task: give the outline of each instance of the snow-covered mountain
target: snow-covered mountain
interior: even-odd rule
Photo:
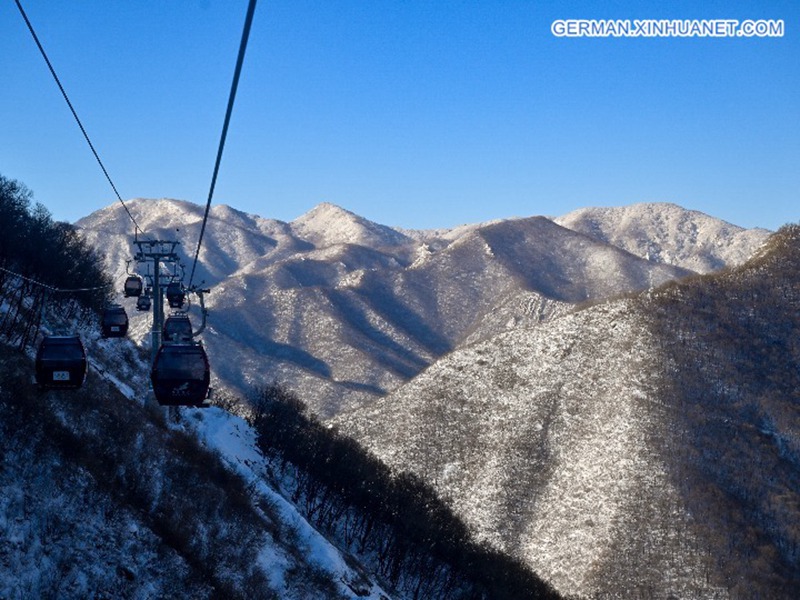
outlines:
[[[387,397],[332,421],[397,469],[411,469],[433,485],[484,538],[523,559],[562,593],[586,597],[709,598],[794,598],[800,586],[800,531],[800,439],[798,435],[800,388],[800,226],[779,232],[761,253],[741,267],[652,290],[635,297],[610,300],[554,318],[536,327],[517,328],[454,351]]]
[[[666,249],[659,262],[631,252],[642,229],[651,232],[662,248],[681,248],[681,261],[687,264],[733,264],[755,251],[767,232],[715,237],[717,245],[699,244],[689,231],[745,231],[700,214],[667,205],[639,206],[643,224],[618,233],[612,245],[603,225],[584,232],[569,219],[570,229],[543,217],[502,220],[441,231],[404,231],[373,223],[332,204],[322,204],[290,223],[245,214],[226,206],[212,206],[195,279],[213,287],[207,303],[212,313],[206,342],[220,383],[239,389],[276,379],[296,390],[318,413],[326,417],[385,395],[461,344],[482,339],[505,330],[545,321],[577,304],[648,288],[691,273],[664,260]],[[127,204],[146,236],[157,239],[180,239],[187,266],[191,264],[204,210],[195,204],[172,200],[134,200]],[[76,223],[90,242],[101,249],[116,280],[123,281],[126,262],[131,256],[132,223],[118,203]],[[133,336],[146,342],[149,315],[134,315]],[[696,225],[673,227],[673,220]]]
[[[657,262],[675,265],[701,273],[707,273],[742,263],[752,255],[754,249],[761,245],[770,233],[765,229],[744,229],[696,211],[689,211],[674,204],[662,203],[644,203],[612,208],[585,208],[577,210],[553,220],[563,226],[618,246],[638,256]]]
[[[374,223],[330,203],[323,203],[316,206],[312,210],[291,222],[290,226],[293,233],[298,237],[309,242],[318,248],[348,244],[363,246],[376,249],[401,246],[405,245],[411,240],[399,231],[392,228]]]

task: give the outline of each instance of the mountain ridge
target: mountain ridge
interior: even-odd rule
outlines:
[[[468,339],[482,339],[504,329],[544,321],[572,304],[649,287],[691,273],[678,267],[647,260],[606,241],[564,227],[545,217],[506,219],[430,232],[401,231],[371,222],[335,205],[323,203],[289,223],[244,214],[224,205],[212,207],[195,280],[213,287],[206,304],[212,312],[207,339],[210,353],[231,354],[228,364],[214,370],[223,384],[239,390],[255,377],[277,378],[299,392],[319,414],[328,416],[386,393]],[[126,260],[130,258],[130,225],[120,206],[110,207],[77,222],[89,241],[105,251],[110,270],[118,280],[124,278]],[[131,201],[130,210],[154,236],[173,236],[181,211],[188,213],[178,233],[185,244],[194,242],[199,234],[200,208],[181,201]],[[130,330],[146,344],[147,318],[136,313]],[[194,248],[180,249],[190,264]],[[757,246],[754,240],[744,239],[749,250]]]
[[[760,228],[746,230],[695,210],[687,210],[673,203],[639,203],[621,207],[583,208],[554,219],[557,223],[574,230],[582,232],[627,250],[637,256],[686,268],[699,273],[708,273],[733,264],[742,264],[752,252],[752,241],[763,242],[768,231]],[[701,248],[703,252],[697,252],[694,248]]]

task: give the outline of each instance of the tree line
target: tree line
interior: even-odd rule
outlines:
[[[40,326],[43,313],[50,311],[66,319],[89,319],[111,300],[111,281],[103,271],[101,256],[86,243],[73,226],[67,223],[54,221],[49,211],[40,203],[33,204],[31,191],[19,182],[0,176],[0,337],[22,349],[32,342]],[[92,291],[64,292],[60,290],[88,289]]]
[[[474,539],[467,527],[424,481],[410,473],[395,473],[355,441],[326,426],[307,413],[305,405],[295,394],[275,382],[256,391],[251,399],[252,413],[249,420],[257,432],[259,447],[272,462],[282,483],[289,482],[291,497],[312,524],[362,559],[374,562],[371,567],[395,589],[401,590],[415,598],[490,599],[557,598],[556,592],[520,561]]]

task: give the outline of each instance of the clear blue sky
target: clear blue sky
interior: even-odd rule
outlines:
[[[259,1],[213,203],[288,221],[327,200],[380,223],[412,228],[446,227],[510,216],[559,215],[584,206],[614,206],[646,201],[673,202],[744,226],[773,228],[800,220],[800,1],[557,2],[408,0]],[[246,10],[247,0],[23,0],[23,5],[123,199],[172,197],[205,204]],[[73,221],[116,201],[34,44],[13,0],[0,1],[0,174],[24,182],[58,219]],[[786,26],[783,38],[558,38],[550,32],[555,19],[782,19]]]

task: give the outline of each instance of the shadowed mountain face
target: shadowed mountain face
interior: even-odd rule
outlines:
[[[794,598],[800,582],[800,436],[800,227],[782,229],[746,265],[718,274],[692,278],[625,299],[612,300],[551,319],[535,327],[519,327],[454,351],[384,399],[333,420],[336,425],[373,449],[379,457],[398,469],[410,469],[435,486],[482,537],[523,559],[562,593],[593,597],[747,597]]]
[[[498,221],[443,231],[402,231],[373,223],[336,206],[324,203],[289,224],[246,214],[225,206],[212,207],[194,281],[213,288],[206,301],[212,315],[205,339],[219,383],[235,388],[276,379],[296,390],[320,416],[330,416],[385,395],[466,341],[485,339],[502,331],[546,321],[576,304],[648,288],[691,273],[677,266],[651,261],[607,242],[608,235],[592,235],[568,229],[542,217]],[[128,205],[148,238],[178,239],[190,270],[202,220],[202,207],[173,200],[135,200]],[[121,206],[114,205],[77,222],[89,241],[104,251],[111,272],[122,285],[126,262],[133,254],[131,223]],[[738,244],[742,247],[731,255],[749,255],[757,246],[756,237],[720,237],[720,244]],[[147,341],[149,315],[134,314],[131,327],[134,338]],[[704,215],[682,211],[680,219],[720,223]],[[691,256],[693,240],[672,241]],[[666,228],[658,238],[668,239],[674,229]]]

